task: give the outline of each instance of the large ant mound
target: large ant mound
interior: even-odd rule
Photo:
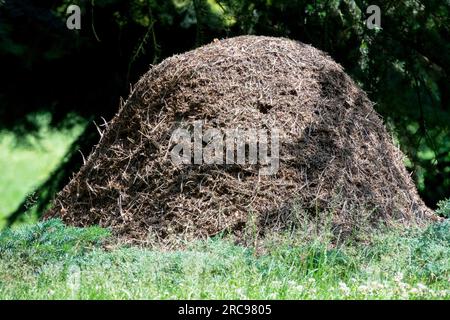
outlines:
[[[59,217],[68,223],[79,226],[96,224],[111,228],[119,236],[140,240],[152,235],[162,239],[174,234],[192,238],[211,236],[223,231],[228,231],[238,236],[250,221],[260,233],[295,226],[298,209],[309,215],[328,214],[336,231],[349,232],[364,221],[377,225],[380,221],[405,223],[430,220],[434,215],[422,202],[403,163],[402,154],[394,145],[379,116],[363,91],[356,86],[339,65],[322,52],[308,45],[281,38],[242,36],[212,43],[184,54],[174,56],[151,68],[134,87],[129,98],[106,128],[98,144],[82,168],[57,196],[52,208],[44,217]],[[176,142],[172,136],[178,127],[193,128],[195,120],[206,128],[222,130],[227,128],[252,129],[279,131],[279,150],[274,149],[276,141],[267,142],[266,148],[272,148],[270,157],[278,162],[276,169],[262,174],[263,163],[207,163],[201,159],[192,163],[175,163],[171,155]],[[207,139],[199,147],[208,146]]]

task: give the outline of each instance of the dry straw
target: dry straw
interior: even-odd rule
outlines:
[[[152,238],[164,239],[175,234],[189,239],[210,236],[226,230],[240,237],[251,218],[259,233],[291,227],[295,222],[292,205],[311,215],[329,213],[335,230],[349,234],[364,219],[375,224],[382,220],[405,223],[426,221],[435,217],[419,197],[410,177],[403,164],[401,152],[395,147],[379,116],[365,94],[330,57],[313,47],[287,39],[255,36],[243,36],[215,42],[184,54],[174,56],[151,68],[135,86],[129,98],[109,124],[100,141],[82,168],[58,195],[46,217],[60,217],[66,222],[80,227],[95,224],[111,228],[118,236],[136,241]],[[206,127],[225,128],[281,128],[280,167],[275,176],[260,176],[256,165],[174,165],[168,155],[171,145],[170,138],[177,122],[203,120]]]

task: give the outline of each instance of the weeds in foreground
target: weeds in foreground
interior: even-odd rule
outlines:
[[[278,237],[277,242],[266,240],[264,253],[258,254],[254,249],[236,245],[228,239],[218,238],[194,243],[181,251],[168,251],[122,246],[112,250],[104,250],[101,245],[108,239],[109,231],[97,227],[85,228],[66,227],[60,220],[49,220],[32,225],[5,231],[0,234],[0,298],[5,299],[24,299],[28,298],[47,299],[179,299],[371,299],[450,299],[450,220],[432,225],[425,229],[413,228],[392,231],[374,236],[371,244],[332,245],[323,238],[300,243],[301,235],[292,234]]]

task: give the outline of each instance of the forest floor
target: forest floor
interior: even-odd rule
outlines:
[[[293,234],[280,234],[260,241],[257,249],[236,244],[230,239],[222,237],[187,244],[185,249],[175,251],[162,248],[143,248],[114,243],[108,230],[97,227],[77,228],[64,226],[58,219],[39,223],[32,209],[33,200],[32,188],[50,173],[61,159],[69,144],[81,130],[77,128],[63,133],[46,129],[41,132],[39,139],[31,137],[17,144],[11,134],[0,134],[0,228],[7,214],[15,208],[25,195],[30,194],[30,211],[24,220],[12,228],[0,231],[0,299],[238,299],[450,299],[450,219],[425,227],[398,227],[374,233],[364,241],[356,243],[344,242],[336,245],[328,232],[314,232],[314,223],[309,221]]]

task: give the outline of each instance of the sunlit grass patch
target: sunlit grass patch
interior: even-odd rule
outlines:
[[[55,169],[60,162],[70,144],[81,132],[83,128],[83,124],[78,125],[66,130],[56,130],[49,127],[50,116],[47,114],[41,114],[35,117],[39,131],[35,133],[19,137],[13,133],[4,131],[0,133],[0,228],[4,225],[4,220],[10,213],[14,211],[24,198],[28,196],[28,200],[30,208],[33,206],[34,197],[33,190],[48,177],[51,172]]]

